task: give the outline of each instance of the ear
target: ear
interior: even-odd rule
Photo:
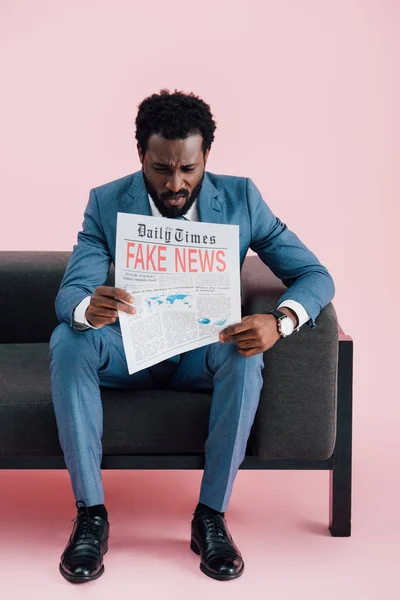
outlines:
[[[204,164],[206,167],[206,165],[210,151],[210,149],[207,149],[205,154],[204,157]]]
[[[144,157],[144,154],[138,142],[137,145],[137,149],[140,161],[143,166]]]

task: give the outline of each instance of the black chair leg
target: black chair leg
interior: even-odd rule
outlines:
[[[333,537],[347,537],[351,535],[351,511],[352,489],[352,378],[353,356],[353,344],[351,340],[339,341],[338,374],[337,407],[337,428],[335,448],[333,458],[333,469],[330,473],[330,532]]]
[[[349,537],[351,534],[351,468],[345,465],[336,465],[333,471],[330,471],[330,524],[329,529],[333,537]]]

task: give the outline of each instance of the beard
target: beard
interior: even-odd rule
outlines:
[[[145,184],[148,192],[153,200],[155,205],[163,217],[174,218],[184,216],[194,204],[200,193],[204,178],[205,170],[198,184],[194,188],[191,194],[189,194],[188,190],[183,189],[176,193],[168,192],[159,195],[146,176],[142,169]],[[186,200],[185,204],[181,208],[173,206],[169,207],[164,204],[164,200],[176,198],[181,196],[185,196]]]

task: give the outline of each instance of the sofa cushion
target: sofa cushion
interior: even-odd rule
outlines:
[[[208,429],[208,420],[211,398],[209,394],[152,390],[137,391],[101,388],[104,413],[104,425],[103,446],[104,454],[185,453],[196,453],[203,452]],[[20,456],[61,455],[51,397],[49,369],[49,345],[45,343],[30,344],[0,344],[0,456]]]

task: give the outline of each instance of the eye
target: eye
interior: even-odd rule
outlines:
[[[182,171],[187,172],[185,173],[190,173],[195,171],[196,168],[194,167],[182,167]]]

